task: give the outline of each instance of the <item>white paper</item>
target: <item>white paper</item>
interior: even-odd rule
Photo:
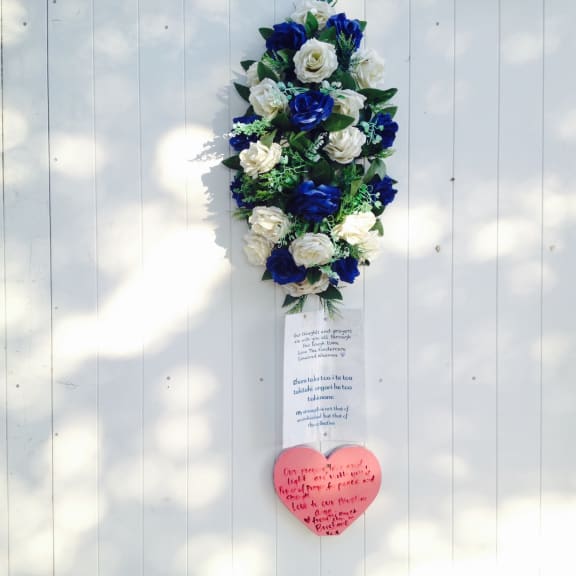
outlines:
[[[365,397],[363,327],[361,310],[344,310],[340,318],[330,319],[322,312],[317,312],[286,315],[284,341],[283,443],[284,448],[296,445],[326,441],[361,442],[365,441]]]

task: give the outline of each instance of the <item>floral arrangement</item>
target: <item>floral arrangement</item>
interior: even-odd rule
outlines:
[[[385,64],[374,51],[361,47],[366,23],[335,12],[335,0],[304,0],[286,22],[259,30],[266,43],[266,50],[258,61],[249,60],[240,62],[246,73],[246,84],[235,83],[236,91],[250,104],[244,115],[234,118],[229,143],[236,153],[222,163],[237,172],[229,187],[237,204],[236,216],[247,220],[250,230],[245,237],[244,251],[251,264],[265,267],[263,278],[281,285],[286,294],[284,305],[292,312],[301,311],[308,295],[317,294],[328,313],[333,314],[342,295],[340,288],[353,282],[359,274],[359,265],[368,265],[377,253],[383,229],[379,217],[395,196],[394,180],[387,175],[384,159],[390,155],[398,127],[393,119],[397,108],[390,103],[396,89],[381,89]]]

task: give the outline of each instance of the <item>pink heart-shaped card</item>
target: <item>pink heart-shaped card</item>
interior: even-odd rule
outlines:
[[[315,533],[322,536],[340,534],[362,514],[376,497],[381,483],[381,472],[379,464],[373,453],[361,446],[348,446],[335,450],[327,458],[321,453],[309,447],[298,446],[283,451],[276,461],[274,468],[274,484],[277,495],[290,512]]]

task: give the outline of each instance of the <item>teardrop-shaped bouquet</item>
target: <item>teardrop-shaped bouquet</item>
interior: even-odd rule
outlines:
[[[390,102],[396,92],[395,88],[383,89],[384,62],[374,51],[361,47],[366,23],[336,12],[333,1],[305,0],[286,21],[259,31],[266,43],[266,50],[260,59],[240,62],[246,74],[245,83],[234,83],[239,95],[250,104],[244,115],[234,118],[229,142],[236,153],[222,162],[236,172],[230,187],[237,206],[236,215],[248,222],[250,230],[244,237],[244,251],[251,264],[265,267],[263,278],[281,285],[286,294],[284,305],[292,312],[301,311],[307,296],[318,295],[328,313],[333,314],[342,298],[341,287],[354,282],[359,273],[359,265],[368,265],[377,253],[383,229],[379,217],[396,194],[395,181],[387,175],[384,159],[391,155],[398,126],[393,119],[397,109]]]

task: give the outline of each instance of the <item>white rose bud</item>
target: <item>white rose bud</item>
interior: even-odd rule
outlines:
[[[268,120],[275,118],[277,114],[285,109],[288,102],[286,97],[279,88],[275,81],[269,78],[264,78],[263,80],[250,88],[249,102],[253,106],[255,113]]]
[[[339,114],[349,116],[354,118],[353,126],[357,124],[359,120],[359,112],[363,109],[366,97],[350,89],[334,91],[331,95],[334,101],[333,111]]]
[[[277,143],[272,143],[269,147],[259,141],[255,142],[251,142],[249,148],[241,151],[239,155],[241,165],[247,175],[253,178],[257,178],[259,174],[265,173],[271,170],[280,160],[282,153],[282,147]]]
[[[330,77],[334,71],[338,68],[338,62],[335,47],[331,44],[320,41],[316,39],[309,39],[296,53],[293,59],[297,78],[304,83],[318,83]]]
[[[252,231],[244,236],[244,252],[246,255],[249,262],[255,266],[264,266],[268,257],[269,257],[274,244],[269,239],[255,233]]]
[[[258,66],[258,62],[253,62],[250,66],[246,71],[246,77],[248,86],[251,87],[255,86],[260,83],[260,81],[257,70]]]
[[[253,209],[248,221],[251,226],[252,232],[267,239],[272,243],[276,243],[284,237],[290,229],[290,220],[286,214],[279,208],[274,206],[269,207],[263,206],[258,206]]]
[[[368,236],[376,221],[375,215],[371,212],[364,212],[360,213],[347,215],[341,223],[333,227],[332,232],[332,236],[338,240],[343,240],[352,245],[358,245],[362,244],[366,241]]]
[[[366,141],[366,135],[356,127],[350,126],[346,128],[329,134],[328,143],[324,148],[331,160],[341,164],[347,164],[351,162],[361,154],[362,147]]]
[[[384,61],[373,49],[360,49],[353,55],[351,64],[351,74],[361,89],[378,87],[382,82],[384,75]]]
[[[320,0],[305,0],[298,5],[298,6],[291,16],[291,20],[300,24],[305,25],[307,13],[310,12],[317,19],[320,29],[324,28],[327,21],[335,12],[334,8],[327,2]]]
[[[370,231],[366,236],[363,241],[359,246],[364,260],[372,261],[376,257],[380,250],[380,234],[376,231]]]
[[[298,266],[303,266],[307,267],[325,265],[334,257],[334,246],[331,240],[327,235],[320,233],[307,233],[293,240],[290,246],[289,250]]]
[[[328,275],[322,274],[321,278],[316,282],[312,284],[307,281],[306,279],[298,283],[289,283],[282,286],[285,292],[291,296],[296,298],[310,294],[319,294],[323,292],[328,288],[330,283]]]

